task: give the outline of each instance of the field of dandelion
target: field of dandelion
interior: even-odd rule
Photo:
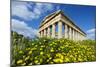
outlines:
[[[23,37],[25,36],[20,35],[15,32],[12,32],[11,35],[11,65],[14,66],[22,66],[37,65],[50,64],[54,64],[69,63],[85,62],[89,62],[96,61],[96,42],[93,40],[87,40],[75,42],[71,40],[65,39],[60,39],[44,38],[37,38],[31,39]]]

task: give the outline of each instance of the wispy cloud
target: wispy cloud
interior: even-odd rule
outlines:
[[[34,29],[28,26],[24,21],[16,20],[17,19],[12,19],[12,30],[16,32],[25,36],[26,37],[28,37],[33,38],[34,36],[38,36],[38,30],[36,29]]]
[[[31,28],[33,27],[28,26],[26,22],[24,21],[27,20],[31,20],[41,18],[39,17],[49,11],[51,11],[55,8],[54,7],[52,4],[46,3],[39,3],[25,2],[16,1],[12,1],[12,7],[11,5],[12,12],[12,16],[16,16],[24,20],[22,21],[21,21],[18,19],[13,19],[12,17],[12,30],[15,31],[20,34],[24,35],[25,37],[29,37],[33,38],[34,36],[38,36],[38,30],[36,29]]]
[[[33,13],[35,13],[35,17],[37,18],[41,17],[39,16],[47,12],[48,11],[50,11],[54,9],[54,6],[52,4],[46,3],[36,3],[33,10]]]
[[[12,16],[17,16],[24,19],[25,20],[30,20],[39,18],[41,15],[48,11],[50,11],[54,9],[54,6],[52,4],[46,3],[35,3],[35,4],[31,2],[17,2],[19,1],[15,2],[17,1],[12,1],[12,8],[11,6],[12,10]],[[34,11],[31,11],[27,8],[30,8]],[[35,5],[34,6],[34,7],[31,6]]]
[[[95,36],[96,38],[95,33],[95,28],[94,28],[87,30],[87,37],[88,39],[92,39],[95,40]]]
[[[95,28],[94,28],[87,30],[87,33],[91,33],[95,32]]]

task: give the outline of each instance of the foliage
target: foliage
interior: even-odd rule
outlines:
[[[88,40],[80,41],[76,42],[71,40],[65,39],[64,38],[62,39],[44,38],[46,37],[42,38],[38,38],[30,39],[23,37],[25,36],[20,35],[15,32],[12,32],[12,38],[11,53],[11,65],[17,66],[22,65],[20,66],[29,65],[34,65],[47,64],[51,64],[66,63],[80,62],[84,62],[95,61],[96,59],[96,48],[95,45],[96,47],[95,43],[96,44],[94,40]]]

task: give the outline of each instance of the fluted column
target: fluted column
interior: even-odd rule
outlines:
[[[65,31],[64,29],[65,33],[65,38],[68,38],[68,27],[65,23]]]
[[[77,37],[76,39],[76,30],[74,30],[74,39],[76,42]]]
[[[55,24],[53,24],[52,27],[52,38],[56,37],[55,36]]]
[[[49,26],[47,30],[48,32],[47,33],[47,37],[50,37],[50,28]]]
[[[78,36],[78,32],[76,32],[77,34],[77,40],[79,40]]]
[[[80,40],[82,40],[81,33],[80,35]]]
[[[79,32],[79,40],[81,40],[81,36]]]
[[[58,38],[62,38],[62,22],[60,20],[58,23]]]
[[[82,40],[82,33],[80,39],[81,37],[81,42]]]
[[[73,28],[71,28],[71,40],[73,40]]]
[[[44,29],[44,36],[46,36],[46,29]]]
[[[83,36],[81,34],[81,40],[83,40]]]
[[[43,29],[41,32],[41,37],[43,37]]]
[[[74,40],[76,40],[76,32],[75,34],[76,31],[74,29]]]
[[[77,32],[77,38],[79,41],[79,32]]]
[[[81,35],[81,39],[83,40],[83,35]]]
[[[73,32],[73,40],[75,40],[75,36],[74,29],[72,30]]]
[[[78,34],[76,30],[76,40],[78,40]]]
[[[72,35],[71,36],[72,32],[71,27],[69,27],[69,39],[71,39]]]
[[[81,40],[80,37],[80,33],[77,34],[79,34],[78,38],[79,36],[79,40]]]
[[[41,30],[39,33],[39,37],[41,37]]]
[[[79,40],[81,40],[81,34],[79,32]]]

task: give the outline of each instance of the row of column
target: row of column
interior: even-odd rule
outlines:
[[[64,29],[65,33],[65,38],[68,38],[72,40],[83,40],[83,38],[84,36],[80,33],[71,27],[65,24],[65,31]]]
[[[83,40],[84,36],[74,29],[66,24],[64,24],[64,34],[63,36],[62,29],[63,24],[60,20],[58,23],[58,32],[57,30],[58,33],[57,38],[62,38],[64,35],[64,38],[68,38],[72,40]],[[56,24],[53,24],[51,30],[52,28],[52,32],[50,29],[50,25],[49,27],[44,29],[45,30],[40,31],[40,37],[45,37],[43,36],[55,38],[56,36]]]

